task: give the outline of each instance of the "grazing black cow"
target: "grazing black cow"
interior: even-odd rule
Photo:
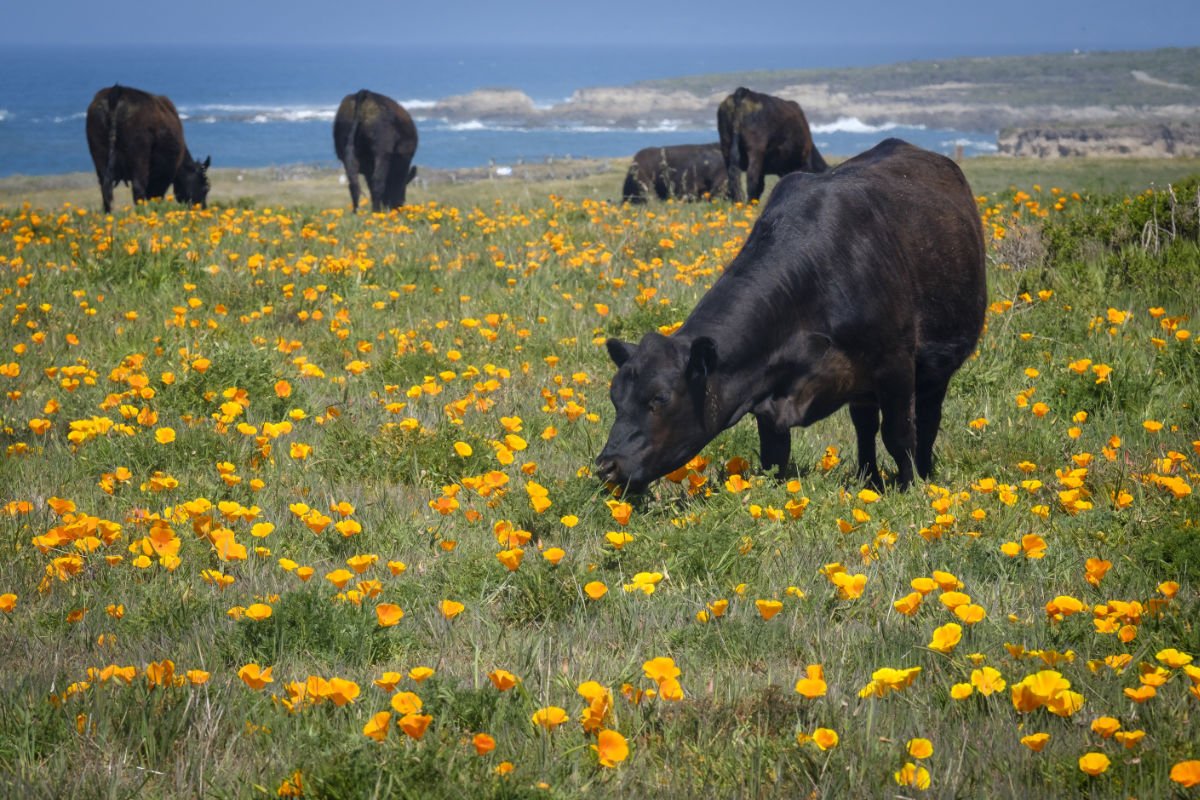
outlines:
[[[975,201],[963,174],[951,160],[891,138],[823,175],[793,173],[779,181],[741,251],[672,337],[650,332],[636,345],[609,338],[606,348],[618,368],[610,389],[616,415],[606,446],[597,459],[597,477],[636,491],[687,462],[709,441],[749,412],[757,419],[763,468],[784,474],[790,458],[790,427],[810,425],[848,404],[857,435],[859,471],[871,485],[881,486],[875,442],[882,415],[882,440],[897,464],[897,481],[903,489],[916,473],[927,478],[949,378],[974,350],[984,320],[986,297],[984,244]]]
[[[89,149],[99,180],[105,213],[111,212],[113,187],[117,183],[131,183],[134,202],[163,197],[168,186],[173,186],[175,199],[183,204],[205,206],[209,185],[207,173],[211,157],[201,163],[194,160],[187,147],[178,113],[169,98],[114,84],[97,92],[87,110],[86,131]]]
[[[333,135],[336,155],[343,164],[347,175],[353,207],[357,211],[360,199],[359,172],[366,177],[373,212],[404,206],[407,186],[418,170],[410,166],[418,145],[417,130],[408,112],[394,100],[386,96],[363,89],[344,98],[338,108],[334,122]]]
[[[796,102],[760,93],[741,87],[723,100],[718,109],[717,121],[722,151],[728,175],[728,198],[737,201],[745,200],[740,173],[745,170],[747,191],[750,200],[757,200],[763,194],[765,174],[784,175],[797,171],[819,173],[827,170],[828,166],[814,145],[807,120],[801,108]]]
[[[682,145],[644,148],[635,155],[624,182],[622,202],[645,203],[650,189],[661,199],[676,198],[686,200],[699,199],[705,196],[715,197],[725,192],[726,170],[719,143],[701,145]]]

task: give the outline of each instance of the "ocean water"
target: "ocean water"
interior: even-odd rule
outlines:
[[[52,174],[92,170],[84,132],[85,110],[96,90],[117,82],[171,97],[182,114],[189,148],[198,159],[210,154],[216,167],[250,167],[306,163],[335,164],[331,131],[336,106],[344,95],[365,87],[394,97],[416,118],[420,139],[416,164],[442,168],[508,164],[566,157],[620,157],[646,146],[716,141],[715,127],[662,123],[644,129],[556,124],[532,128],[491,125],[475,120],[450,122],[428,115],[435,100],[481,88],[516,88],[545,107],[564,100],[581,87],[626,85],[640,80],[756,69],[857,66],[918,59],[1020,52],[1013,48],[957,50],[952,46],[829,48],[679,46],[657,47],[496,46],[451,48],[407,45],[398,48],[337,46],[19,47],[0,50],[0,176]],[[995,131],[942,130],[893,125],[870,126],[848,117],[831,124],[814,126],[814,137],[823,154],[852,155],[888,136],[896,136],[947,154],[961,144],[967,156],[995,151]]]

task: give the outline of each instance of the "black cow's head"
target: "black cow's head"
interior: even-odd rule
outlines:
[[[206,209],[206,200],[210,185],[206,174],[211,163],[211,157],[207,157],[204,162],[197,162],[187,153],[176,173],[173,186],[176,200],[189,206],[198,204]]]
[[[680,467],[703,448],[718,431],[712,420],[707,420],[708,380],[716,365],[717,351],[712,339],[703,336],[690,342],[649,332],[637,346],[614,339],[608,339],[607,349],[618,370],[611,384],[610,395],[616,411],[616,417],[605,447],[596,460],[598,478],[640,492],[652,481]]]

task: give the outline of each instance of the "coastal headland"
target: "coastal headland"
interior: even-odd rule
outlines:
[[[1047,157],[1073,155],[1200,156],[1200,47],[1143,51],[1071,53],[911,62],[877,67],[746,72],[649,81],[622,87],[581,88],[559,103],[538,105],[526,94],[515,89],[489,88],[444,98],[420,114],[462,124],[473,122],[528,127],[552,125],[607,125],[651,130],[712,124],[720,99],[741,84],[799,102],[814,127],[859,123],[870,126],[911,125],[1000,133],[998,143],[1001,154]]]

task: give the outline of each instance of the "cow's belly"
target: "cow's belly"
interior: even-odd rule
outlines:
[[[874,391],[866,377],[851,368],[822,374],[812,374],[794,382],[788,391],[771,396],[758,403],[753,411],[756,415],[769,417],[780,428],[802,427],[810,425],[833,414],[848,403],[861,401],[874,402]]]

